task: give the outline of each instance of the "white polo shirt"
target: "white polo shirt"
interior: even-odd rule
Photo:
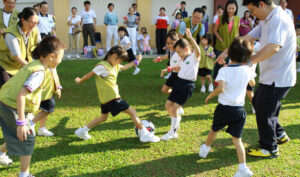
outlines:
[[[191,81],[196,81],[197,79],[197,77],[199,65],[200,60],[197,60],[195,53],[192,53],[185,59],[181,61],[181,67],[178,73],[178,76],[179,78]]]
[[[172,56],[171,54],[170,65],[170,67],[178,65],[180,66],[182,60],[181,59],[177,53],[178,52],[174,52]]]
[[[124,49],[126,45],[130,43],[131,43],[129,37],[125,35],[121,38],[119,38],[121,46],[122,46]],[[130,47],[126,48],[126,50],[127,50],[131,49],[131,45]]]
[[[37,25],[39,29],[40,33],[44,33],[47,34],[51,32],[52,32],[52,28],[56,27],[55,26],[54,19],[53,20],[53,15],[47,14],[45,16],[41,15],[41,12],[38,16],[39,20],[39,24]]]
[[[294,17],[292,11],[290,9],[286,8],[285,11],[292,19],[293,21],[294,19]]]
[[[293,21],[290,17],[281,7],[277,6],[267,17],[264,21],[262,19],[258,26],[253,29],[249,34],[252,38],[260,39],[260,49],[264,48],[268,44],[277,44],[281,47],[278,53],[274,55],[270,58],[260,62],[260,83],[268,85],[272,85],[274,83],[276,87],[290,87],[295,85],[296,81],[296,47],[297,49],[296,40],[296,34]]]
[[[93,9],[91,9],[87,12],[86,10],[82,10],[81,13],[82,23],[85,24],[94,24],[94,18],[96,18],[96,15]]]

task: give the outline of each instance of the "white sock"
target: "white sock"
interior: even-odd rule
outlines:
[[[88,132],[90,129],[86,126],[85,125],[82,129],[84,130],[82,131]]]
[[[47,128],[45,127],[39,127],[39,130],[43,130]]]
[[[209,149],[210,147],[211,146],[207,146],[204,142],[203,146],[204,148]]]
[[[241,163],[238,165],[240,170],[246,169],[247,167],[246,163]]]
[[[177,131],[178,126],[179,128],[180,119],[178,118],[173,118],[172,116],[171,120],[172,118],[171,123],[171,129],[175,131],[173,132]]]
[[[28,177],[29,176],[29,172],[20,172],[19,175],[19,177]]]

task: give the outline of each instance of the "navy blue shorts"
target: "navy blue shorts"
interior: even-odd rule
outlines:
[[[213,71],[206,68],[199,68],[198,71],[198,76],[204,77],[208,75],[211,75],[212,72]]]
[[[185,80],[180,78],[178,78],[178,79],[175,83],[173,87],[172,91],[168,98],[168,100],[169,100],[178,104],[182,106],[184,105],[188,98],[190,98],[192,95],[192,93],[195,88],[194,81]]]
[[[101,112],[102,114],[106,114],[110,112],[113,116],[115,116],[119,114],[119,113],[128,109],[129,108],[129,104],[125,101],[123,99],[119,98],[120,99],[116,99],[109,102],[105,104],[101,104]]]
[[[165,84],[166,85],[169,87],[173,87],[176,81],[179,79],[178,74],[179,73],[176,73],[172,72],[171,75],[167,80]]]
[[[40,105],[40,109],[44,111],[49,113],[53,113],[55,108],[55,100],[53,96],[52,98],[48,100],[42,101]]]
[[[213,121],[212,130],[216,132],[228,125],[226,132],[237,138],[241,138],[241,137],[246,119],[246,112],[244,108],[245,107],[235,106],[230,106],[219,104],[216,108],[215,112],[214,113]]]

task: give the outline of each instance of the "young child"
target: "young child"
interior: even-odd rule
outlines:
[[[246,94],[246,88],[248,83],[252,86],[256,85],[254,79],[256,75],[250,68],[249,66],[244,65],[249,59],[252,53],[252,48],[251,43],[247,41],[240,38],[236,38],[232,43],[228,51],[228,56],[230,57],[231,61],[227,67],[222,67],[219,72],[217,76],[216,80],[218,84],[217,88],[206,98],[205,102],[206,104],[215,96],[219,95],[218,99],[219,103],[214,113],[213,123],[212,128],[209,133],[207,138],[205,144],[200,146],[199,156],[205,159],[210,151],[210,147],[217,134],[219,130],[223,129],[224,127],[228,125],[226,132],[231,134],[233,143],[236,149],[239,163],[239,168],[235,176],[252,176],[253,174],[250,169],[246,165],[246,161],[245,150],[241,138],[242,133],[243,129],[246,119],[246,113],[244,107],[245,98]]]
[[[45,80],[46,84],[44,88],[43,89],[42,97],[42,101],[40,105],[40,110],[41,110],[34,118],[30,123],[30,124],[33,128],[33,130],[35,125],[38,121],[40,124],[40,126],[38,130],[37,135],[42,136],[53,136],[54,134],[46,128],[46,124],[47,118],[50,114],[54,112],[55,104],[55,100],[53,95],[54,93],[58,95],[58,98],[62,97],[61,96],[61,91],[62,87],[60,84],[59,78],[56,69],[57,68],[53,69],[50,68],[50,69],[46,71]]]
[[[138,49],[138,53],[141,54],[142,54],[143,50],[143,44],[144,32],[147,32],[148,34],[147,30],[145,27],[142,27],[139,34],[138,35],[137,39]],[[149,34],[148,35],[149,43],[150,43],[151,38]]]
[[[42,91],[47,82],[45,79],[45,72],[50,68],[55,68],[60,63],[64,53],[65,46],[57,37],[46,37],[37,46],[32,53],[33,58],[38,59],[26,65],[20,69],[16,75],[3,85],[0,91],[0,123],[5,141],[8,154],[20,156],[20,172],[19,177],[26,177],[31,176],[29,173],[29,167],[35,143],[35,137],[32,132],[33,130],[28,128],[28,124],[25,116],[29,113],[35,113],[39,108],[41,101]]]
[[[189,29],[186,29],[186,33],[188,38],[190,42],[185,39],[179,39],[174,46],[176,52],[179,56],[181,58],[181,62],[180,67],[178,64],[168,69],[173,71],[178,72],[178,78],[174,84],[171,94],[169,96],[167,101],[165,105],[167,111],[171,118],[171,127],[168,133],[162,136],[161,140],[165,141],[177,138],[178,136],[177,130],[178,130],[181,119],[181,117],[178,112],[178,111],[185,103],[189,97],[191,97],[193,91],[195,87],[194,82],[196,81],[197,77],[199,63],[201,58],[201,54],[199,46],[193,38]],[[193,48],[189,45],[191,41]],[[193,54],[192,49],[194,52]]]
[[[128,33],[125,27],[119,27],[118,32],[119,37],[120,39],[120,43],[121,47],[122,47],[127,51],[129,59],[129,60],[127,61],[132,62],[136,60],[136,58],[133,51],[131,47],[131,43],[129,37],[128,38]],[[136,68],[135,69],[133,73],[133,75],[137,75],[140,71],[140,69],[136,66],[138,65],[132,65]]]
[[[180,12],[177,12],[175,18],[176,19],[172,22],[171,29],[177,29],[178,25],[180,24],[181,20],[182,17]]]
[[[201,89],[200,91],[204,93],[206,92],[205,81],[205,77],[208,81],[209,85],[208,91],[211,92],[213,91],[213,86],[211,74],[214,66],[214,63],[215,55],[213,51],[214,50],[212,46],[211,47],[212,40],[212,36],[209,34],[207,33],[202,37],[201,42],[200,48],[201,52],[201,61],[199,65],[199,69],[198,74],[201,78]]]
[[[151,51],[150,43],[150,39],[148,34],[149,33],[145,32],[143,34],[143,40],[142,38],[143,44],[143,56],[145,54],[150,55]]]
[[[115,116],[122,112],[126,113],[130,115],[135,125],[139,130],[138,130],[140,137],[140,142],[158,142],[160,141],[159,137],[153,135],[145,128],[136,114],[136,110],[128,105],[129,104],[120,97],[117,82],[117,77],[120,70],[125,70],[135,66],[141,61],[142,57],[140,54],[136,60],[123,66],[120,63],[127,60],[128,56],[126,50],[119,46],[113,46],[107,54],[103,60],[99,62],[97,66],[90,72],[85,75],[81,78],[77,77],[74,81],[79,84],[85,81],[94,76],[96,77],[96,85],[99,99],[101,103],[101,116],[98,118],[96,118],[90,122],[85,126],[76,130],[75,133],[79,138],[86,140],[92,137],[88,134],[89,130],[96,126],[98,124],[106,121],[110,113]]]

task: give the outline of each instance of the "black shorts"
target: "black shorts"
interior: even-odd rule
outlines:
[[[220,104],[216,107],[216,109],[214,113],[213,121],[212,130],[216,132],[228,125],[226,132],[230,134],[234,137],[241,138],[241,137],[246,119],[246,112],[244,108],[245,107],[235,106],[228,106]]]
[[[128,109],[129,108],[129,104],[125,101],[123,99],[119,98],[120,99],[116,99],[109,102],[105,104],[101,104],[101,112],[102,114],[106,114],[110,112],[113,116],[115,116],[119,114],[119,113]]]
[[[190,98],[192,95],[192,93],[195,88],[194,81],[185,80],[180,78],[178,78],[178,79],[175,83],[173,87],[172,91],[168,98],[168,100],[169,100],[178,104],[182,106],[184,105],[188,98]]]
[[[254,89],[254,87],[253,87],[248,84],[247,87],[247,91],[253,91]]]
[[[132,62],[132,61],[136,60],[136,58],[132,49],[131,48],[127,50],[128,56],[129,58],[128,62]]]
[[[198,76],[204,77],[208,75],[211,75],[212,72],[213,71],[205,68],[199,68],[198,72]]]
[[[173,87],[175,83],[179,78],[178,77],[178,73],[176,73],[172,72],[171,75],[167,80],[165,84],[166,85],[169,87]]]
[[[48,100],[42,101],[40,105],[40,109],[44,111],[49,113],[53,113],[54,112],[55,104],[55,100],[53,96],[52,98]]]

